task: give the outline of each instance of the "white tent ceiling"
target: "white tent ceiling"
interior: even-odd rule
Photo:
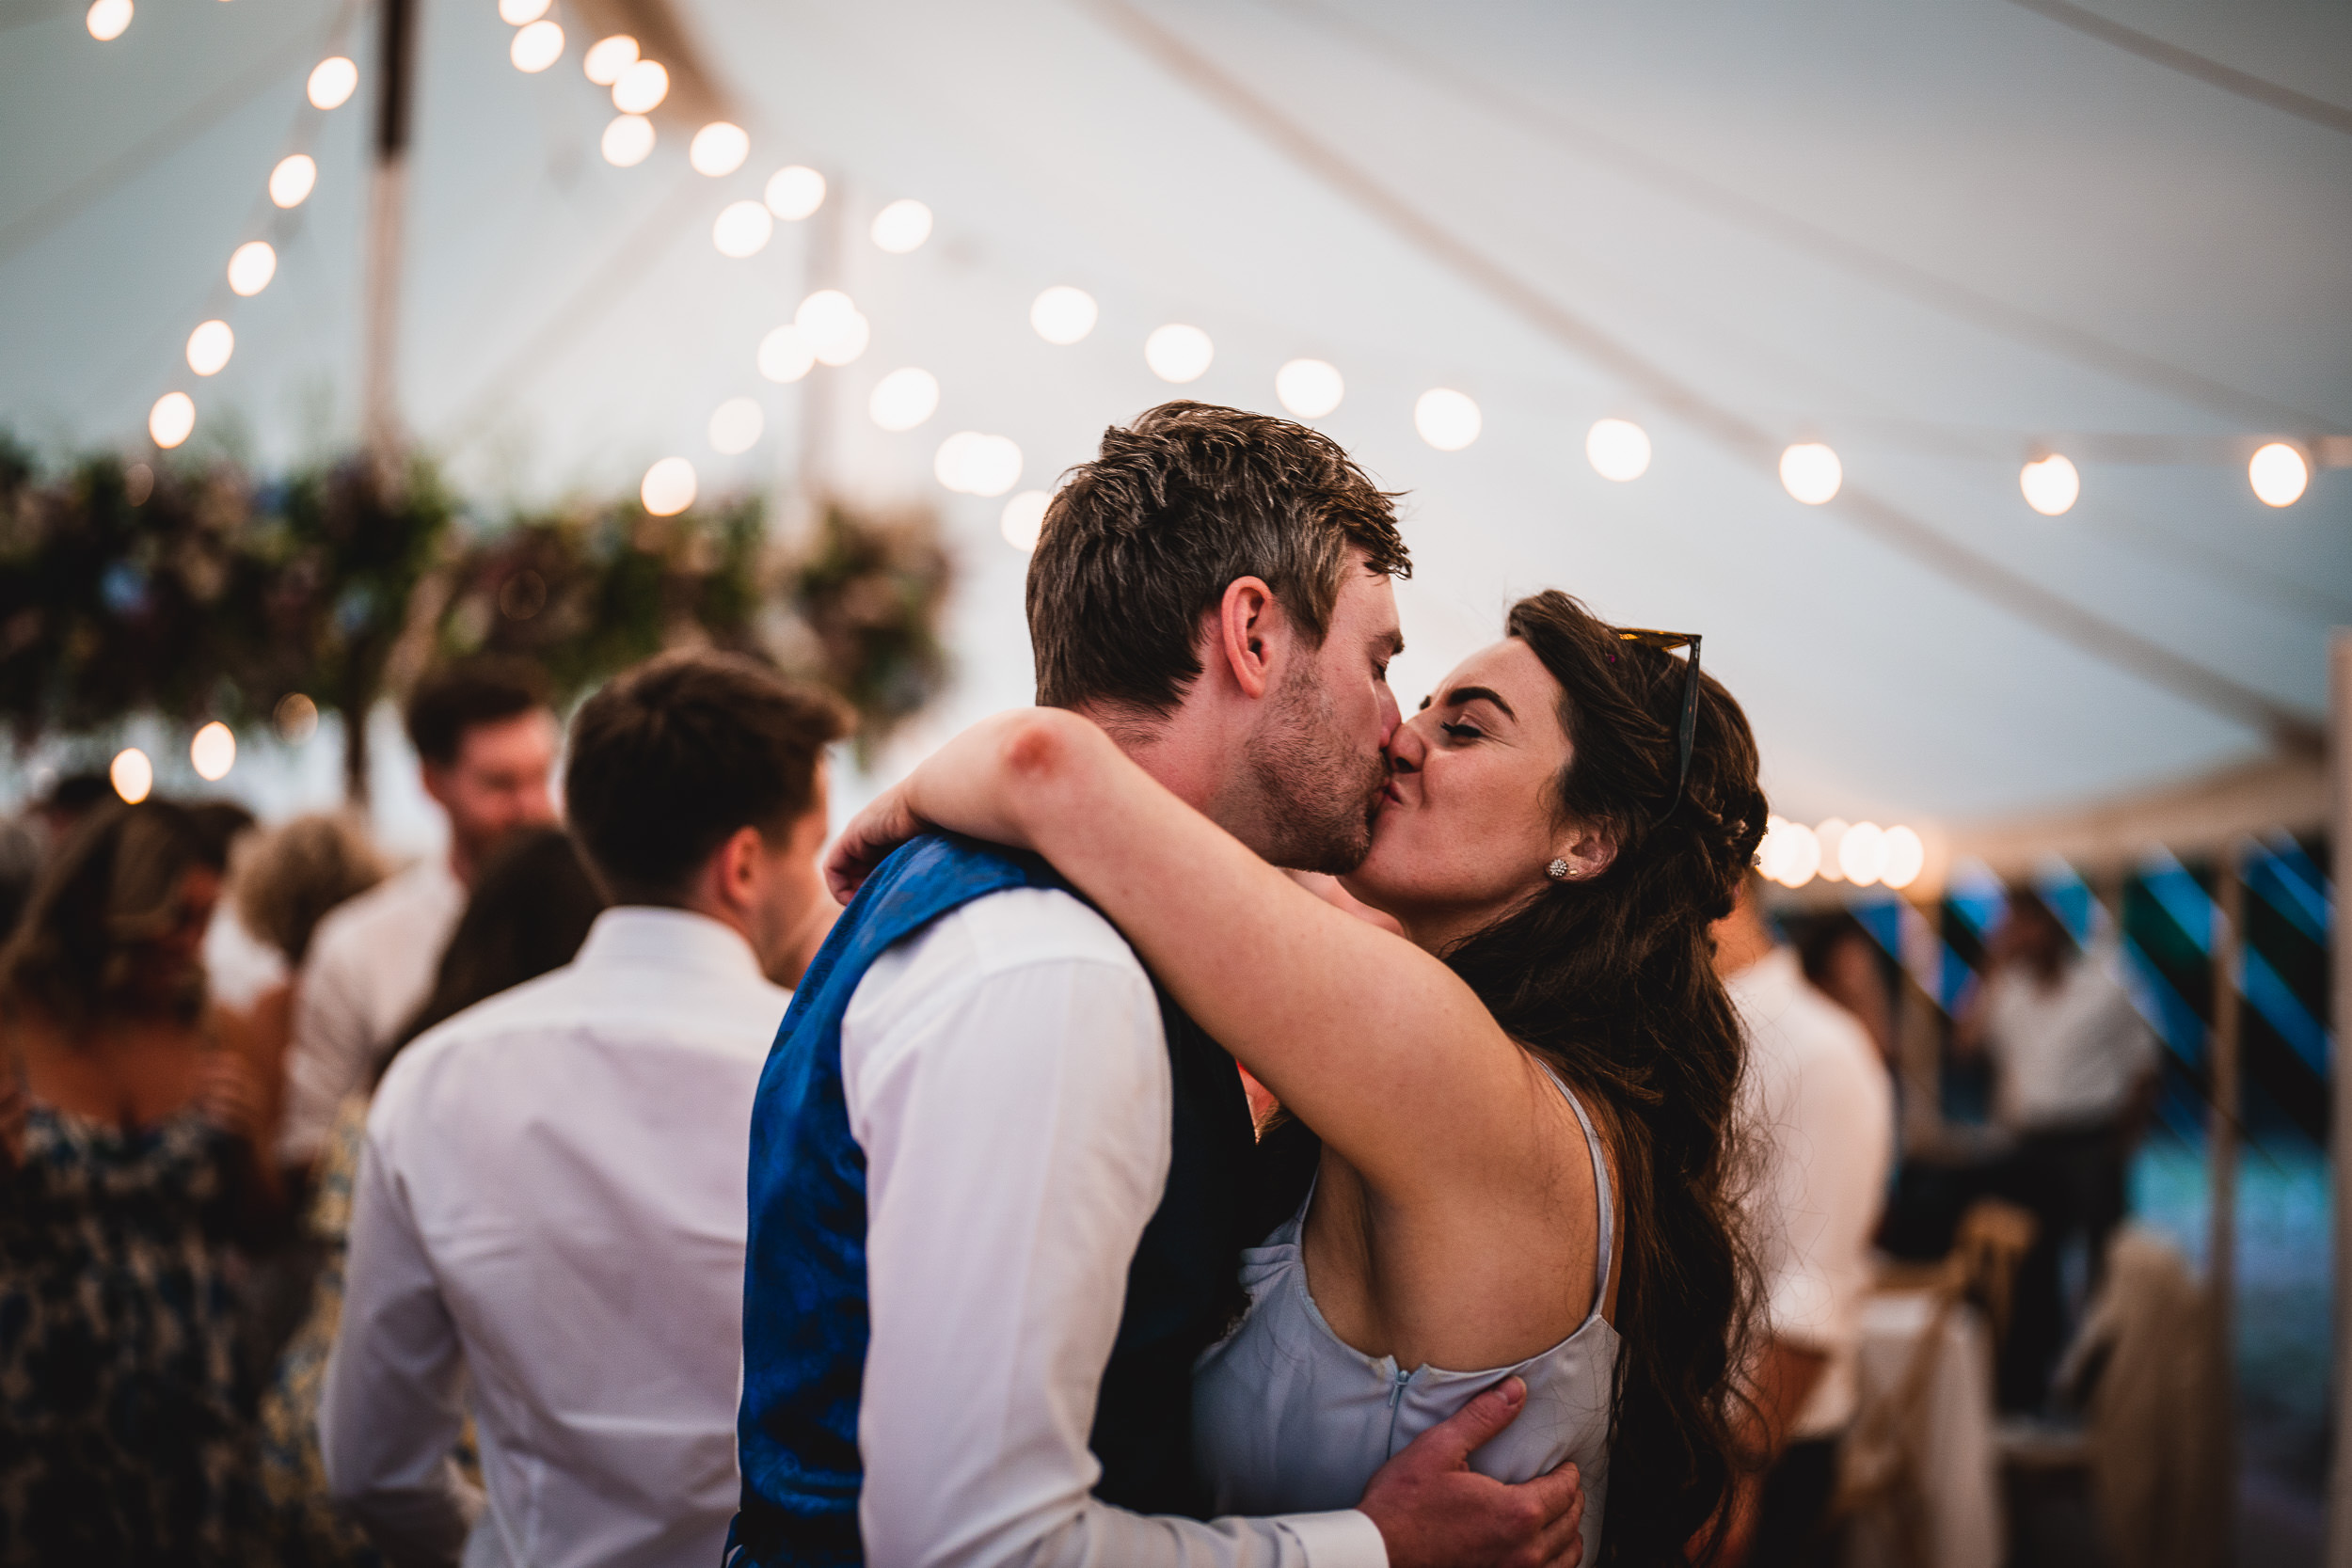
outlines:
[[[709,489],[789,483],[804,396],[830,400],[829,470],[853,494],[936,499],[966,565],[954,634],[963,676],[941,724],[1027,697],[1020,555],[996,537],[997,502],[945,495],[929,470],[945,434],[981,429],[1020,443],[1025,489],[1089,455],[1100,428],[1177,392],[1144,367],[1143,338],[1170,320],[1205,328],[1216,360],[1181,394],[1272,409],[1275,368],[1306,354],[1343,371],[1347,399],[1323,424],[1406,501],[1417,576],[1401,593],[1410,650],[1395,674],[1407,703],[1494,629],[1512,594],[1558,584],[1621,621],[1704,631],[1708,663],[1749,705],[1784,811],[1927,823],[2013,814],[2200,773],[2263,749],[2261,720],[2085,649],[2077,610],[2316,722],[2328,626],[2352,620],[2352,476],[2323,470],[2296,507],[2264,508],[2247,488],[2241,438],[2352,431],[2352,133],[2201,79],[2008,0],[1894,8],[1814,0],[1661,7],[1148,0],[1142,14],[1451,237],[1772,440],[1825,439],[1841,452],[1849,483],[2045,594],[2035,610],[1957,581],[1851,508],[1805,508],[1645,384],[1573,350],[1323,178],[1118,24],[1107,0],[866,5],[681,0],[683,20],[754,139],[748,165],[715,182],[691,172],[675,128],[644,166],[615,170],[596,150],[612,106],[578,68],[589,26],[559,0],[567,55],[541,76],[516,72],[493,0],[425,0],[401,378],[406,420],[483,502],[629,487],[655,457],[690,455]],[[218,282],[230,249],[263,231],[262,180],[305,117],[301,81],[344,8],[337,0],[143,0],[126,35],[95,43],[74,0],[5,0],[0,47],[0,421],[53,451],[137,439],[149,404],[175,386],[197,395],[199,434],[276,464],[350,441],[356,431],[368,89],[318,127],[319,184],[259,297],[234,301]],[[761,381],[753,353],[808,286],[813,221],[742,261],[716,254],[710,219],[793,161],[827,170],[848,218],[840,280],[875,326],[865,356],[794,388]],[[2323,104],[2352,105],[2352,11],[2315,0],[2100,0],[2105,17]],[[871,385],[902,364],[937,374],[943,406],[917,431],[885,435],[863,414]],[[1642,421],[1657,451],[1643,480],[1613,485],[1582,460],[1583,430],[1609,413]],[[1414,399],[1438,385],[1474,396],[1486,428],[1465,451],[1437,452],[1413,433]],[[2016,469],[2043,442],[2075,455],[2083,499],[2056,520],[2026,510]],[[1082,344],[1050,347],[1026,325],[1033,295],[1066,281],[1101,300],[1102,323]],[[703,430],[713,407],[741,394],[764,404],[770,436],[742,458],[714,456]],[[864,238],[874,210],[910,195],[938,214],[929,245],[893,257]],[[229,370],[199,384],[181,361],[186,332],[226,305],[239,342]],[[358,16],[345,46],[369,70],[374,28]]]

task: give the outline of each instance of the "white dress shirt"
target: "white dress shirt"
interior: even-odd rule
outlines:
[[[2111,1119],[2122,1112],[2138,1082],[2157,1065],[2153,1034],[2133,1005],[2118,974],[2114,954],[2099,949],[2069,964],[2050,988],[2022,966],[2006,965],[1991,978],[1985,1002],[1984,1038],[1997,1069],[1996,1107],[2001,1123],[2015,1132],[2080,1127]]]
[[[574,963],[465,1011],[415,1042],[395,1061],[373,1104],[354,1197],[344,1307],[321,1402],[320,1443],[331,1491],[397,1560],[455,1562],[479,1505],[462,1494],[448,1455],[461,1423],[461,1383],[473,1407],[487,1494],[487,1524],[467,1557],[541,1568],[716,1568],[739,1497],[736,1439],[750,1112],[761,1067],[790,994],[763,978],[747,942],[724,925],[684,911],[623,906],[599,914]]]
[[[431,990],[444,947],[463,912],[469,895],[443,856],[428,857],[328,912],[315,932],[297,984],[293,1032],[286,1065],[286,1098],[278,1148],[281,1160],[304,1163],[316,1159],[343,1097],[363,1087],[379,1054],[409,1022]]]
[[[1893,1147],[1892,1093],[1885,1069],[1861,1023],[1806,982],[1793,951],[1781,947],[1724,981],[1746,1031],[1750,1053],[1740,1090],[1740,1112],[1758,1162],[1744,1206],[1766,1290],[1764,1320],[1772,1338],[1822,1353],[1828,1360],[1789,1431],[1795,1440],[1831,1435],[1851,1422],[1858,1400],[1855,1369],[1863,1305],[1873,1280],[1869,1248],[1885,1191]]]
[[[1162,1193],[1171,1155],[1171,1077],[1156,1000],[1141,964],[1111,926],[1082,901],[1059,891],[1018,888],[970,902],[883,955],[863,976],[843,1019],[841,1066],[850,1130],[867,1158],[869,1336],[858,1429],[864,1475],[859,1514],[868,1561],[880,1568],[1153,1568],[1157,1565],[1386,1567],[1385,1544],[1370,1519],[1357,1511],[1203,1522],[1127,1513],[1090,1497],[1101,1468],[1088,1446],[1101,1380],[1121,1319],[1129,1261]]]

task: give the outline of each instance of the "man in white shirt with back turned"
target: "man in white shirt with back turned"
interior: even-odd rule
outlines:
[[[381,1056],[426,999],[444,948],[463,911],[473,875],[509,832],[556,817],[548,785],[560,735],[543,672],[521,660],[477,657],[426,671],[412,693],[405,718],[425,791],[448,816],[447,852],[429,856],[328,913],[314,934],[298,983],[278,1147],[281,1163],[303,1170],[313,1164],[344,1097],[367,1085]]]
[[[1804,979],[1796,953],[1775,942],[1760,907],[1761,878],[1750,872],[1734,912],[1714,927],[1717,970],[1741,1020],[1750,1051],[1741,1084],[1740,1114],[1755,1163],[1745,1208],[1765,1297],[1750,1374],[1756,1402],[1749,1441],[1773,1461],[1768,1474],[1743,1479],[1733,1511],[1731,1541],[1720,1562],[1763,1568],[1835,1561],[1822,1526],[1834,1485],[1838,1441],[1855,1415],[1861,1310],[1873,1278],[1869,1252],[1894,1154],[1893,1096],[1882,1059],[1861,1022]]]
[[[571,964],[463,1012],[405,1049],[375,1096],[355,1192],[344,1307],[321,1405],[321,1445],[331,1492],[397,1563],[529,1564],[531,1568],[714,1568],[739,1498],[735,1436],[750,1112],[759,1069],[812,940],[833,911],[815,861],[826,826],[823,748],[846,729],[839,706],[730,655],[666,655],[616,677],[584,705],[575,722],[564,786],[573,833],[612,899]],[[469,1495],[448,1456],[462,1423],[461,1386],[474,1414],[488,1499]]]

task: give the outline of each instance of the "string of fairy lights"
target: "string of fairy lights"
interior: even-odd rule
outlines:
[[[1925,846],[1913,829],[1831,820],[1811,828],[1775,817],[1760,856],[1765,874],[1793,888],[1820,879],[1903,889],[1925,868]],[[609,91],[614,114],[597,140],[601,156],[618,169],[644,165],[659,141],[652,115],[670,96],[670,71],[625,33],[596,39],[580,56],[584,78]],[[933,479],[949,493],[1006,500],[998,523],[1006,541],[1024,551],[1034,546],[1050,497],[1043,489],[1016,490],[1025,463],[1019,446],[1006,436],[965,430],[945,436],[933,455]],[[868,350],[872,325],[848,293],[829,287],[809,293],[789,321],[763,335],[752,356],[759,374],[776,384],[799,383],[818,367],[846,368]],[[770,245],[778,225],[812,218],[829,198],[820,171],[795,163],[774,170],[757,198],[730,201],[712,218],[711,244],[724,258],[748,260]],[[867,415],[884,432],[914,432],[938,414],[943,389],[930,371],[908,365],[882,375],[867,396]],[[500,18],[513,27],[508,58],[517,71],[537,75],[560,63],[569,45],[549,0],[497,0]],[[2264,505],[2284,509],[2305,495],[2315,465],[2314,440],[2265,439],[2248,461],[2248,483]],[[1612,483],[1633,483],[1650,471],[1655,454],[1649,432],[1632,420],[1609,416],[1587,429],[1583,451],[1594,471]],[[1477,400],[1443,385],[1421,391],[1411,412],[1420,437],[1438,451],[1459,452],[1478,441],[1485,420]],[[1217,353],[1208,330],[1188,322],[1168,322],[1149,332],[1141,346],[1145,365],[1163,381],[1181,387],[1207,373]],[[1302,420],[1323,419],[1340,408],[1348,392],[1342,370],[1322,358],[1298,357],[1280,365],[1272,387],[1280,406]],[[1052,283],[1032,299],[1028,322],[1046,343],[1073,347],[1092,336],[1102,315],[1096,299],[1073,284]],[[1777,475],[1789,497],[1810,506],[1829,504],[1844,486],[1844,462],[1830,444],[1794,441],[1780,453]],[[2082,473],[2064,452],[2043,447],[2021,466],[2018,483],[2025,504],[2046,517],[2067,514],[2082,495]],[[750,133],[727,120],[711,120],[691,136],[687,159],[695,172],[715,180],[736,174],[753,154]],[[650,465],[640,482],[639,498],[648,514],[673,516],[695,503],[700,482],[691,458],[670,454]],[[866,230],[876,248],[900,256],[922,248],[934,232],[932,210],[910,197],[882,206]],[[706,427],[711,450],[726,457],[748,451],[762,436],[766,418],[757,400],[736,396],[718,405]],[[350,56],[328,52],[308,74],[305,99],[318,116],[342,108],[356,93],[360,73]],[[320,167],[306,150],[281,155],[266,179],[267,200],[281,215],[300,207],[317,187]],[[224,313],[197,324],[184,343],[185,366],[199,379],[218,375],[234,355],[235,334]],[[239,298],[259,294],[277,276],[278,253],[268,238],[248,239],[231,250],[225,277]],[[171,388],[151,406],[147,431],[159,449],[177,448],[194,434],[198,409],[191,394]],[[211,723],[191,743],[191,763],[207,781],[224,777],[235,760],[235,740],[224,724]],[[92,0],[85,25],[101,43],[120,38],[133,23],[135,0]],[[142,798],[153,780],[148,758],[134,750],[117,758],[115,783],[126,798]],[[316,116],[296,126],[300,144]]]

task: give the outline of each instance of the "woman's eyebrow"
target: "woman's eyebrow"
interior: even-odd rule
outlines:
[[[1516,721],[1517,715],[1508,703],[1494,689],[1481,686],[1464,686],[1453,689],[1446,694],[1445,705],[1450,707],[1457,707],[1477,700],[1487,701],[1506,716]]]

